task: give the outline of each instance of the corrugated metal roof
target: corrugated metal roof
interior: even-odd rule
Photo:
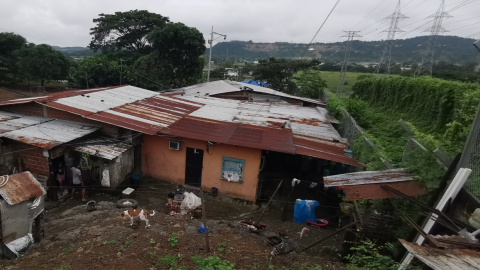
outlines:
[[[1,134],[1,137],[4,137],[46,149],[51,149],[56,146],[83,137],[101,128],[99,126],[63,120],[55,120],[46,122]]]
[[[419,246],[416,244],[400,239],[399,240],[405,248],[417,258],[433,269],[438,270],[473,270],[480,269],[480,252],[469,249],[438,249],[425,246]]]
[[[0,111],[0,134],[7,132],[12,131],[46,122],[54,120],[55,119],[33,116],[28,116],[19,114]]]
[[[348,201],[353,201],[374,199],[397,198],[401,197],[381,187],[385,184],[369,184],[367,185],[344,186],[344,192],[346,193],[346,197]],[[398,182],[388,183],[387,185],[411,197],[423,195],[428,191],[426,187],[420,183],[413,181],[408,181],[404,182]]]
[[[24,172],[8,176],[9,178],[7,184],[0,188],[0,196],[10,205],[14,205],[21,202],[28,200],[32,198],[36,198],[45,195],[46,193],[44,189],[41,185],[36,179],[29,171]]]
[[[94,138],[80,141],[74,143],[78,146],[71,147],[76,151],[84,153],[88,153],[92,156],[99,157],[105,159],[112,160],[116,158],[129,149],[133,146],[111,138]]]
[[[404,169],[389,169],[391,170],[377,171],[366,171],[351,173],[337,175],[327,176],[324,177],[324,181],[325,187],[338,186],[352,186],[372,184],[388,183],[397,182],[414,181],[414,175],[405,171]]]
[[[325,106],[325,103],[320,100],[313,99],[300,97],[288,94],[268,88],[264,87],[257,86],[245,83],[229,81],[230,80],[221,80],[217,81],[199,84],[183,88],[177,90],[183,90],[186,96],[210,96],[238,91],[241,91],[241,88],[246,87],[250,88],[253,91],[259,93],[267,94],[289,98],[301,101],[308,102],[322,106]]]

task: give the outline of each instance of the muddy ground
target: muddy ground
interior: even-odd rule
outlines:
[[[93,269],[124,270],[139,269],[194,269],[198,266],[192,262],[191,258],[196,255],[204,257],[216,256],[235,264],[235,269],[304,269],[318,265],[325,269],[345,269],[345,264],[341,262],[337,254],[344,235],[338,234],[319,245],[303,253],[294,252],[286,255],[273,257],[270,255],[272,248],[264,237],[251,233],[237,224],[239,220],[251,217],[258,218],[263,209],[255,205],[223,196],[214,197],[206,195],[206,211],[210,230],[209,239],[211,251],[207,253],[205,245],[205,235],[198,231],[202,221],[179,215],[170,216],[163,213],[167,198],[166,194],[172,189],[166,185],[160,187],[153,185],[141,186],[135,198],[139,200],[140,208],[156,210],[157,214],[149,218],[151,227],[146,228],[143,221],[137,229],[131,228],[129,218],[120,217],[121,210],[114,205],[118,198],[108,194],[90,192],[89,197],[97,202],[97,210],[89,213],[78,197],[73,201],[68,199],[62,203],[49,203],[45,215],[45,238],[34,247],[33,251],[14,262],[3,263],[4,269],[56,269],[60,270]],[[297,241],[300,247],[307,245],[334,231],[338,227],[310,227],[305,236],[299,239],[299,233],[305,225],[293,223],[293,213],[289,213],[291,220],[283,222],[279,220],[280,213],[273,208],[266,213],[264,220],[269,233],[284,233],[291,239]],[[170,258],[171,265],[157,265],[158,259],[172,254]],[[175,247],[171,246],[169,240],[173,233],[177,234]]]

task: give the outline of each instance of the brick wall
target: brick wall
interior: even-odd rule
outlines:
[[[53,108],[45,107],[45,111],[43,105],[36,103],[31,102],[26,104],[17,104],[4,106],[0,107],[0,110],[3,110],[16,113],[28,115],[46,117],[71,121],[89,124],[97,125],[102,127],[101,133],[105,135],[113,137],[119,135],[119,128],[115,126],[109,124],[96,121],[85,118],[79,115],[73,114],[65,111],[59,110]]]
[[[23,98],[28,97],[24,95],[19,93],[2,88],[0,88],[0,101],[5,101],[10,100]]]
[[[10,140],[7,141],[12,151],[12,155],[16,158],[22,159],[23,169],[41,175],[45,176],[49,176],[49,169],[48,158],[43,155],[43,148],[36,147],[26,144]]]

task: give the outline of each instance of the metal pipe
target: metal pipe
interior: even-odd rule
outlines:
[[[277,187],[275,191],[271,197],[269,201],[265,207],[257,223],[258,224],[259,224],[263,217],[265,213],[273,198],[279,189],[283,182],[283,178]]]

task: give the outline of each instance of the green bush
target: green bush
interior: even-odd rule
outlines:
[[[191,258],[192,263],[193,263],[199,266],[194,269],[199,270],[234,270],[234,263],[232,263],[226,260],[222,260],[222,259],[216,256],[211,256],[204,258],[200,256],[196,255]]]

